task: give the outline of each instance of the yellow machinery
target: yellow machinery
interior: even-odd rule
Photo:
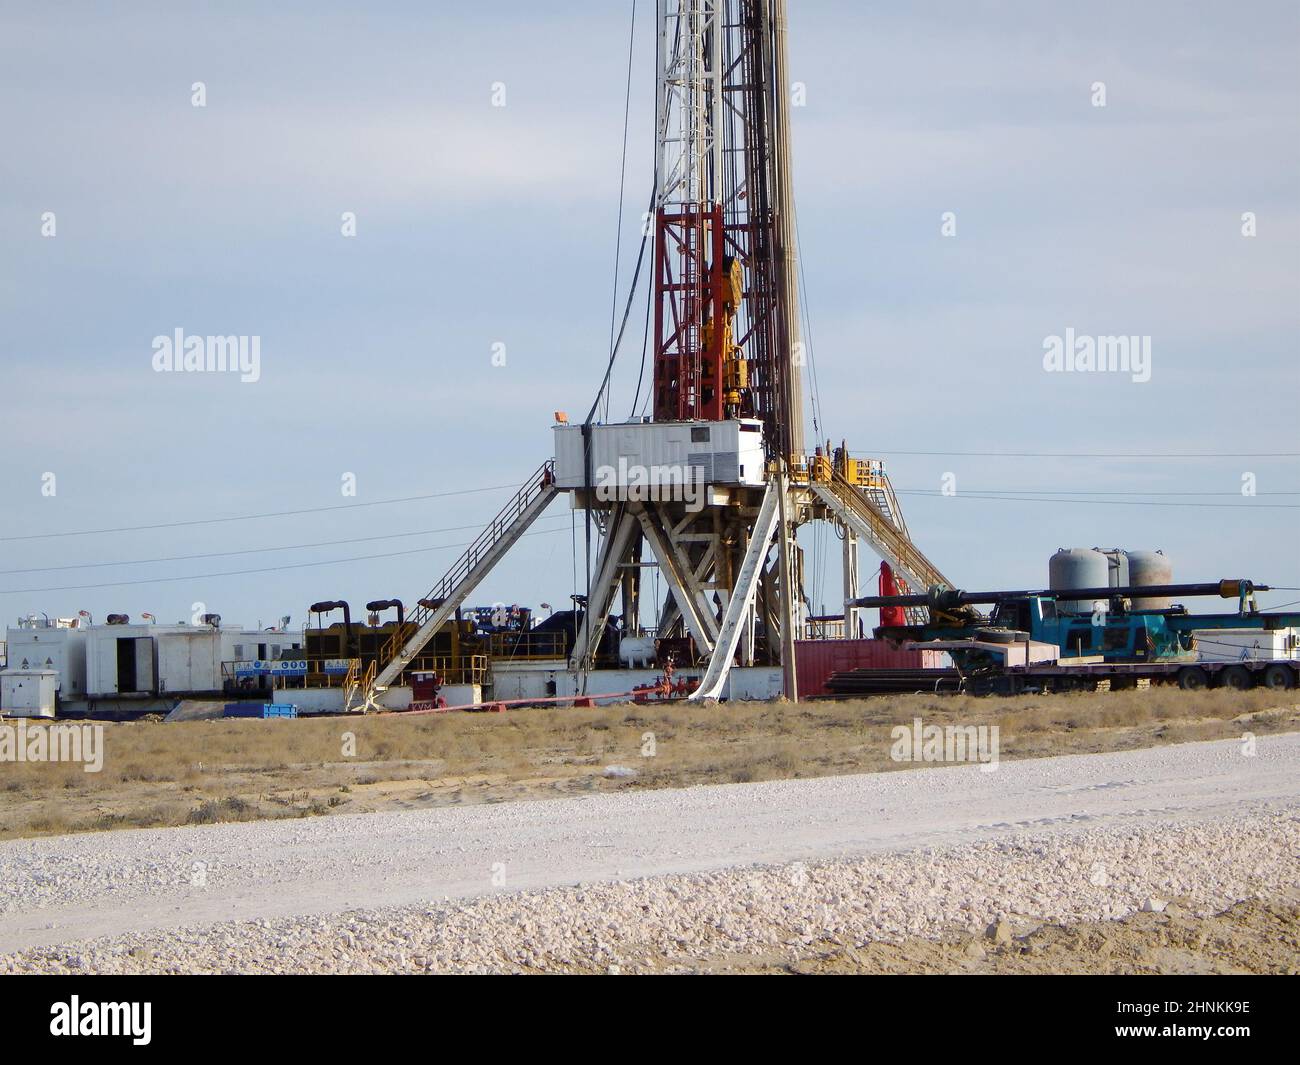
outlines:
[[[731,258],[724,267],[719,280],[723,296],[724,316],[722,322],[721,355],[723,398],[724,406],[733,414],[740,408],[743,393],[749,386],[748,365],[734,339],[734,318],[743,296],[743,267],[739,258]],[[702,329],[703,347],[705,351],[713,350],[715,322],[710,316],[704,322]],[[708,373],[707,362],[704,373]]]
[[[331,683],[320,664],[328,660],[358,659],[363,671],[381,659],[384,648],[398,633],[399,625],[403,630],[402,639],[413,634],[417,626],[411,621],[391,621],[380,625],[370,625],[335,623],[326,627],[305,629],[306,657],[309,663],[308,686],[327,686]],[[487,638],[476,634],[473,621],[451,619],[429,641],[419,656],[411,661],[404,672],[437,672],[445,684],[482,683],[487,673],[489,648]]]

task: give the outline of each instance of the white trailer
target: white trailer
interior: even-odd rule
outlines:
[[[1256,662],[1286,660],[1300,660],[1300,636],[1295,628],[1273,630],[1247,629],[1216,629],[1198,630],[1194,632],[1199,660],[1205,662]]]
[[[654,422],[595,425],[588,427],[591,455],[590,478],[598,499],[681,500],[686,492],[724,485],[759,487],[765,483],[765,455],[760,422],[749,418],[714,422]],[[583,489],[588,478],[583,425],[555,426],[555,484],[561,489]]]
[[[80,628],[29,624],[8,629],[6,637],[8,648],[8,667],[12,670],[51,670],[56,673],[58,690],[65,699],[79,699],[85,697],[87,678],[87,630]]]
[[[37,669],[33,670],[7,670],[0,673],[0,714],[11,717],[54,718],[56,714],[56,689],[59,677],[54,670]]]
[[[187,624],[108,624],[68,627],[28,622],[7,630],[8,664],[12,671],[52,670],[60,697],[66,702],[218,694],[223,691],[223,663],[252,658],[269,661],[301,650],[302,635],[283,631]]]

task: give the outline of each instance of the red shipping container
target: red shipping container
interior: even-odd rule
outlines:
[[[825,685],[832,673],[856,669],[903,669],[942,668],[947,665],[946,652],[926,649],[903,649],[887,640],[869,639],[838,640],[837,639],[795,641],[795,654],[798,693],[801,698],[826,694]]]

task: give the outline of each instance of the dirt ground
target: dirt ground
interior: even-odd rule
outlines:
[[[811,949],[766,956],[723,956],[703,959],[685,968],[690,972],[752,974],[1113,974],[1117,975],[1300,974],[1300,901],[1293,898],[1273,901],[1246,900],[1210,917],[1187,915],[1175,900],[1164,913],[1140,912],[1120,920],[1083,922],[1067,926],[1047,924],[1005,932],[1001,943],[993,935],[953,937],[942,942],[921,939],[858,945],[828,942]]]
[[[1001,698],[918,695],[842,701],[607,706],[591,709],[544,707],[512,710],[504,714],[384,715],[290,720],[144,721],[104,725],[104,770],[87,774],[79,764],[0,762],[0,839],[71,832],[365,812],[552,797],[626,788],[656,788],[907,769],[890,758],[891,727],[921,718],[925,724],[998,725],[1003,759],[1096,752],[1300,729],[1300,707],[1269,691],[1182,691],[1164,687],[1141,691]]]

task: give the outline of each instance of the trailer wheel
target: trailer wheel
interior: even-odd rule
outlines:
[[[1295,674],[1289,666],[1283,664],[1275,663],[1266,668],[1262,677],[1262,686],[1271,689],[1289,689],[1295,686],[1296,682]]]
[[[1001,643],[1011,643],[1022,642],[1031,638],[1029,633],[1012,630],[989,628],[976,629],[974,634],[976,639],[986,642]]]
[[[1181,690],[1201,690],[1207,688],[1209,683],[1208,675],[1202,667],[1184,667],[1177,673],[1177,683]]]
[[[1218,686],[1238,690],[1247,690],[1254,686],[1254,679],[1249,670],[1242,666],[1235,665],[1227,668],[1220,674]]]

